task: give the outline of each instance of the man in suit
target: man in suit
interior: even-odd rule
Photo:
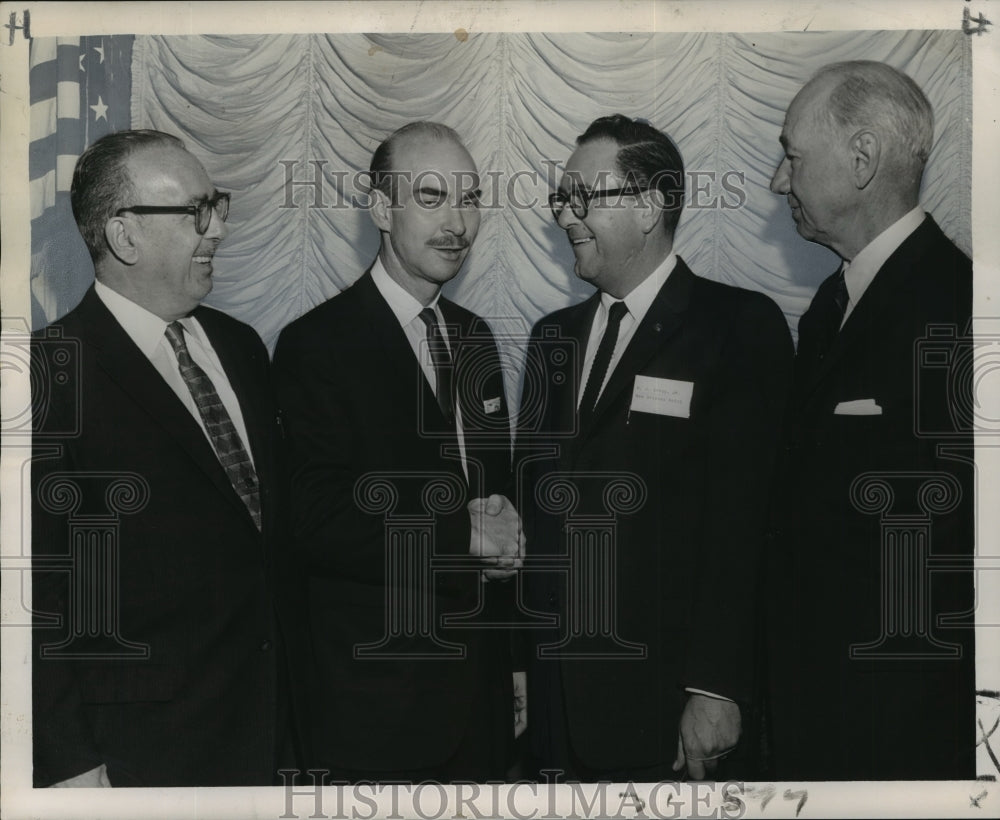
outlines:
[[[765,521],[763,515],[791,369],[792,347],[787,325],[777,306],[764,296],[696,276],[675,252],[673,239],[685,195],[683,162],[671,139],[647,123],[617,115],[596,119],[580,137],[550,204],[574,251],[576,275],[597,288],[590,299],[544,317],[533,329],[528,360],[543,363],[541,396],[526,382],[521,416],[532,429],[519,428],[518,467],[531,567],[523,568],[531,610],[558,615],[560,630],[539,634],[528,675],[535,752],[542,767],[582,779],[657,780],[708,775],[737,745],[752,689],[754,588]],[[568,343],[578,355],[547,355],[547,346]]]
[[[771,191],[786,196],[799,234],[836,252],[844,262],[822,285],[799,323],[799,342],[771,557],[770,680],[776,776],[782,779],[953,779],[974,777],[973,514],[971,356],[971,263],[919,206],[920,181],[933,140],[933,114],[925,95],[909,77],[882,63],[860,61],[828,65],[804,86],[789,106],[780,138],[786,152],[771,181]]]
[[[33,463],[34,775],[35,785],[114,786],[270,785],[285,742],[275,592],[269,569],[279,527],[276,491],[276,414],[270,390],[267,351],[252,328],[199,304],[212,288],[212,259],[226,232],[229,195],[216,191],[198,160],[175,137],[157,131],[123,131],[94,142],[77,161],[70,193],[74,215],[95,264],[96,282],[76,308],[33,339],[35,422]]]
[[[505,630],[474,627],[508,620],[512,585],[505,582],[522,547],[519,516],[506,498],[510,477],[510,433],[502,373],[494,338],[483,320],[440,295],[440,287],[459,273],[480,224],[477,168],[454,130],[437,123],[416,122],[399,129],[377,148],[371,161],[371,216],[382,237],[377,259],[352,286],[284,328],[275,353],[276,377],[291,450],[293,531],[297,558],[307,569],[311,635],[315,648],[315,692],[311,700],[314,756],[309,767],[327,769],[334,781],[450,781],[501,779],[506,769],[513,699],[509,641]]]

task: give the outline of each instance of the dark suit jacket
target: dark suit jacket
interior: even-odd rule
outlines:
[[[468,482],[463,472],[453,429],[449,429],[400,325],[368,273],[342,293],[312,310],[282,330],[273,362],[290,445],[295,553],[309,575],[307,591],[315,653],[315,692],[310,705],[316,766],[357,771],[410,770],[437,766],[454,754],[486,679],[500,688],[491,708],[500,712],[500,744],[511,734],[510,651],[500,632],[450,628],[442,620],[498,600],[513,584],[481,583],[476,569],[441,571],[443,562],[468,559],[470,535],[469,499],[510,490],[510,429],[496,345],[485,321],[444,298],[439,303],[451,334],[455,386],[462,413],[469,468]],[[394,532],[425,531],[423,544],[436,563],[433,573],[421,578],[388,573],[387,542]],[[388,625],[386,595],[400,601],[416,589],[427,598],[422,622]],[[393,632],[374,657],[355,653],[357,646],[377,644]],[[458,646],[461,656],[445,655],[436,641]]]
[[[530,560],[566,554],[575,529],[599,527],[611,516],[616,522],[611,556],[596,575],[606,587],[613,566],[617,642],[597,639],[575,643],[583,652],[604,651],[610,656],[536,661],[527,676],[533,692],[560,668],[571,752],[592,769],[628,772],[672,762],[677,751],[677,722],[686,699],[685,687],[699,688],[746,703],[752,688],[754,586],[765,523],[764,508],[791,371],[792,345],[785,319],[766,296],[696,277],[680,258],[611,374],[591,420],[567,437],[558,437],[579,424],[576,409],[581,366],[599,296],[549,315],[534,327],[528,363],[537,363],[539,378],[526,377],[523,397],[518,449]],[[688,417],[630,410],[637,376],[694,383]],[[559,613],[564,638],[568,628],[566,577],[541,569],[524,571],[532,610]],[[560,716],[536,707],[544,698],[528,698],[536,706],[530,721],[544,765],[544,739]],[[579,499],[575,505],[562,503],[571,495],[544,483],[557,472],[568,476]],[[524,461],[527,451],[549,444],[558,448],[557,458]],[[574,355],[552,354],[566,339],[576,344]],[[587,588],[582,605],[594,607],[600,593]],[[639,655],[621,653],[623,644],[641,648]],[[554,641],[556,636],[542,633],[536,643]],[[620,479],[626,488],[604,490]],[[607,623],[607,611],[592,614]]]
[[[275,455],[276,415],[270,390],[267,352],[252,328],[204,306],[194,313],[210,338],[240,403],[261,488],[263,532],[259,533],[196,421],[90,288],[78,307],[33,339],[35,433],[32,469],[35,637],[34,672],[34,781],[45,786],[106,763],[113,786],[269,785],[275,778],[279,715],[278,654],[281,649],[269,568],[279,532]],[[103,615],[99,623],[79,612],[93,606]],[[91,556],[68,572],[70,555]],[[101,599],[111,588],[113,604]]]
[[[971,263],[928,217],[882,267],[825,355],[820,342],[822,317],[835,277],[824,282],[800,323],[800,338],[778,507],[778,532],[771,557],[771,678],[776,776],[782,779],[954,779],[974,777],[974,668],[971,564],[973,541],[973,479],[971,425],[971,346],[966,335],[971,311]],[[887,565],[897,560],[882,548],[883,537],[902,553],[914,549],[904,585],[893,588]],[[836,415],[838,403],[873,398],[881,415]],[[957,559],[950,571],[930,570],[920,550],[937,561]],[[957,623],[938,622],[947,613],[962,613]],[[951,657],[938,643],[957,647],[962,657]],[[851,484],[871,472],[869,484]],[[951,447],[957,459],[946,456],[941,447]]]

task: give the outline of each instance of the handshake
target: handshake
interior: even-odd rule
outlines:
[[[523,562],[525,540],[519,515],[511,502],[505,496],[493,494],[487,498],[476,498],[467,505],[470,514],[472,526],[471,533],[470,554],[480,557],[491,568],[485,569],[483,574],[487,580],[504,580],[512,577]]]

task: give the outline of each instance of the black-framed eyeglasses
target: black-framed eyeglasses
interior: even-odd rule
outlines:
[[[589,191],[579,188],[572,189],[568,194],[563,191],[558,191],[549,195],[548,202],[554,218],[558,219],[565,208],[567,204],[576,218],[585,219],[588,213],[590,205],[594,200],[637,195],[648,190],[648,188],[633,185],[614,189],[608,189]]]
[[[230,193],[218,192],[213,198],[201,200],[197,205],[177,206],[161,206],[139,205],[118,209],[115,215],[120,216],[128,212],[141,215],[146,214],[186,214],[195,216],[195,230],[200,235],[205,235],[210,225],[213,211],[224,223],[227,219],[229,210],[230,198]]]

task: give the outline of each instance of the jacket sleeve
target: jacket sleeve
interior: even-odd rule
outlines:
[[[694,565],[692,608],[683,686],[741,701],[749,701],[753,683],[757,594],[768,506],[785,407],[790,389],[794,351],[784,316],[771,300],[755,294],[736,309],[724,347],[710,413],[708,483],[703,499],[702,519],[705,523]]]
[[[32,387],[34,431],[31,482],[32,621],[33,779],[35,787],[45,787],[88,771],[104,763],[79,688],[78,662],[66,657],[42,657],[44,647],[57,645],[68,636],[70,629],[69,593],[71,577],[67,565],[71,546],[67,512],[59,512],[59,475],[71,476],[74,471],[73,440],[70,435],[56,436],[56,432],[74,429],[70,417],[74,408],[64,408],[53,398],[55,394],[44,380]],[[48,351],[44,344],[35,344],[31,355],[40,365],[33,370],[45,374],[56,372],[51,365],[40,364]]]
[[[297,553],[312,571],[334,573],[368,583],[382,583],[385,579],[384,514],[367,511],[356,496],[357,482],[362,474],[354,454],[364,447],[349,397],[353,388],[350,379],[324,351],[330,347],[312,343],[307,335],[292,327],[282,333],[275,352],[273,372],[285,430],[289,464],[291,531]],[[453,512],[435,516],[436,542],[441,553],[468,554],[471,534],[470,516],[464,504]]]

